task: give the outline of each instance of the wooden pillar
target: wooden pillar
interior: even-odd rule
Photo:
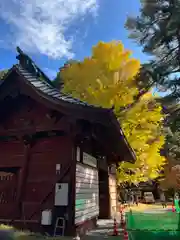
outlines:
[[[24,142],[24,160],[23,165],[20,169],[18,174],[18,178],[17,195],[17,203],[20,209],[20,213],[21,215],[22,207],[22,199],[24,191],[25,190],[27,181],[26,181],[28,173],[28,166],[30,155],[30,143],[28,142]]]
[[[110,218],[110,203],[109,186],[109,181],[108,168],[107,159],[106,158],[102,158],[98,160],[98,164],[99,182],[99,218],[102,219],[106,219]]]
[[[115,165],[111,165],[109,168],[109,186],[110,202],[110,213],[111,217],[114,217],[114,214],[118,211],[117,206],[118,201],[117,192],[117,184],[116,171],[116,167]]]
[[[70,171],[69,175],[70,177],[69,182],[69,186],[68,207],[67,214],[68,212],[67,229],[67,234],[65,235],[74,236],[76,230],[75,227],[75,206],[76,182],[76,153],[77,155],[76,148],[76,129],[74,123],[72,123],[71,126],[71,130],[69,133],[70,136],[72,141],[71,142],[71,149],[72,153],[71,155],[71,159],[69,159],[71,165],[70,167]]]

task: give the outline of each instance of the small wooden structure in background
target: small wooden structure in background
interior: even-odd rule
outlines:
[[[112,110],[94,107],[62,93],[53,87],[52,83],[27,55],[18,48],[18,57],[19,63],[11,68],[0,83],[0,198],[0,222],[14,225],[14,226],[40,232],[47,232],[51,235],[58,234],[73,235],[77,230],[82,234],[95,225],[97,217],[106,218],[111,217],[112,209],[116,209],[116,180],[115,173],[109,170],[113,164],[122,161],[134,161],[135,157],[125,138],[115,117]],[[58,217],[62,228],[55,229]]]

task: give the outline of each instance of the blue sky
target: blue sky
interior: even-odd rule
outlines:
[[[1,58],[0,65],[0,69],[9,68],[16,62],[15,56],[16,56],[15,48],[18,45],[33,58],[38,65],[43,70],[52,78],[60,67],[69,58],[80,59],[91,54],[91,47],[101,41],[121,40],[125,47],[133,51],[134,57],[139,58],[143,62],[147,61],[147,56],[143,54],[140,47],[128,39],[128,33],[124,27],[127,15],[138,15],[140,4],[140,0],[52,0],[28,0],[24,1],[16,0],[1,0],[0,5],[1,12],[0,21],[1,30],[0,41],[0,54]]]

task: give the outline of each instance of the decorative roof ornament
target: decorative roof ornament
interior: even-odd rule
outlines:
[[[42,80],[48,81],[47,82],[51,85],[52,85],[51,81],[49,79],[34,62],[31,58],[20,49],[20,47],[17,47],[16,49],[19,55],[17,56],[16,57],[17,60],[19,60],[19,65],[20,65],[30,73],[36,77]]]

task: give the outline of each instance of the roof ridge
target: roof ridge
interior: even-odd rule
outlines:
[[[36,79],[45,83],[47,87],[48,87],[54,90],[55,91],[56,89],[58,93],[63,97],[67,98],[71,99],[70,98],[74,100],[74,104],[76,101],[76,105],[78,103],[85,106],[90,106],[98,109],[102,109],[107,110],[106,108],[103,108],[99,106],[95,106],[72,96],[73,95],[63,93],[54,86],[52,82],[41,69],[37,66],[33,60],[18,47],[16,48],[19,55],[16,57],[19,61],[19,64],[17,64],[18,68],[21,67],[24,72],[24,70],[31,75],[32,74]],[[42,79],[39,78],[42,76]]]
[[[15,69],[23,78],[39,91],[53,99],[63,101],[67,103],[81,105],[79,106],[86,107],[90,107],[98,110],[98,109],[102,111],[111,111],[111,109],[104,108],[100,106],[97,106],[93,105],[74,97],[70,94],[64,93],[54,86],[51,81],[40,69],[33,61],[30,57],[23,53],[21,49],[17,47],[17,50],[19,54],[16,58],[19,60],[19,63],[13,65],[12,67],[3,77],[2,81],[0,81],[0,86],[12,71]],[[40,76],[44,76],[41,80]]]
[[[52,86],[53,86],[52,82],[49,78],[36,64],[33,60],[18,47],[16,48],[19,55],[15,58],[19,60],[19,65],[23,67],[22,68],[26,70],[30,73],[34,75],[38,78],[42,77],[42,81],[43,80],[47,82]]]
[[[25,69],[21,64],[18,64],[14,65],[17,69],[27,72],[25,73],[32,77],[36,78],[37,80],[42,82],[47,85],[47,86],[52,88],[55,89],[57,89],[50,83],[48,82],[51,80],[47,81],[45,80],[47,79],[41,79],[37,76],[28,71],[28,69]]]

